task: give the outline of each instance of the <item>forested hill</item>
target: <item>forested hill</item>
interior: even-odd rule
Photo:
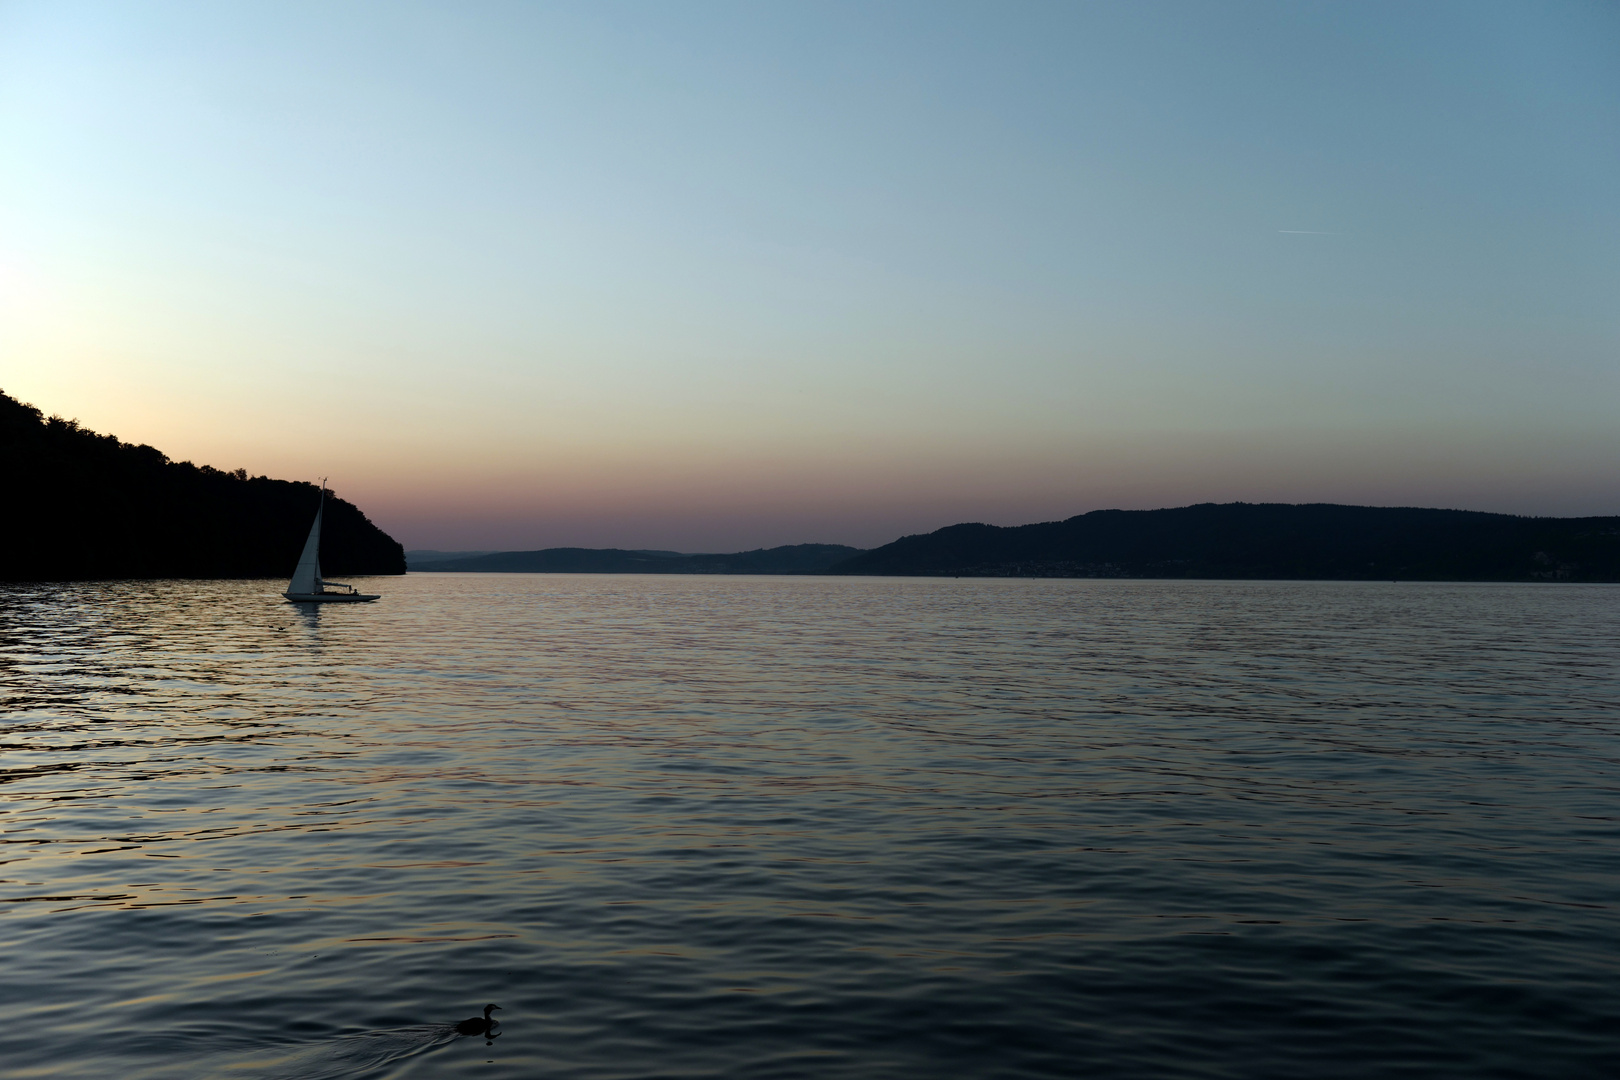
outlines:
[[[38,410],[0,393],[0,464],[8,522],[0,533],[0,580],[52,580],[167,577],[200,578],[289,576],[296,564],[320,499],[317,485],[277,480],[171,461],[154,447],[127,444],[58,418],[45,419]],[[403,547],[370,522],[355,505],[328,495],[323,528],[322,569],[329,576],[405,573]]]
[[[838,564],[831,572],[846,574],[964,576],[1462,580],[1620,582],[1620,517],[1540,518],[1440,509],[1232,503],[1147,511],[1102,510],[1061,521],[1015,527],[963,524],[901,539]]]

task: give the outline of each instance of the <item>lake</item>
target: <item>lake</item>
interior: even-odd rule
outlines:
[[[1549,585],[417,574],[361,581],[381,602],[308,611],[280,601],[281,581],[129,582],[0,586],[0,1074],[16,1078],[451,1078],[1600,1077],[1620,1058],[1620,587]],[[497,1002],[495,1038],[459,1037],[447,1026]]]

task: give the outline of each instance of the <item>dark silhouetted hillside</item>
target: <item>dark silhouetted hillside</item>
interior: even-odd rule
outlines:
[[[561,548],[516,552],[500,552],[472,558],[425,563],[420,569],[436,572],[641,573],[664,574],[814,574],[826,572],[829,567],[860,553],[861,549],[841,545],[805,544],[727,554],[679,554],[667,552],[608,549]]]
[[[904,538],[844,561],[829,572],[843,574],[955,576],[1466,580],[1620,582],[1620,517],[1542,518],[1438,509],[1235,503],[1146,511],[1101,510],[1062,521],[1014,527],[962,524]]]
[[[154,448],[129,444],[79,428],[75,422],[43,417],[39,411],[0,393],[0,474],[4,477],[7,524],[0,532],[0,581],[179,577],[183,578],[286,577],[296,564],[319,501],[319,488],[314,484],[276,480],[173,461]],[[405,571],[403,548],[350,503],[328,495],[323,530],[322,569],[328,575],[399,574]]]

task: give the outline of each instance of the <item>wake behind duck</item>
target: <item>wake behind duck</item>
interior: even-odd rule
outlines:
[[[426,1024],[345,1034],[310,1042],[271,1044],[209,1054],[189,1061],[170,1061],[161,1066],[130,1074],[132,1080],[358,1080],[378,1075],[385,1067],[447,1045],[464,1037],[478,1035],[491,1040],[499,1036],[499,1023],[488,1016],[499,1005],[486,1005],[483,1017],[473,1017],[455,1024]]]

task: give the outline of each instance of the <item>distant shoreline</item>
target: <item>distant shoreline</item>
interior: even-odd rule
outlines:
[[[1151,583],[1241,583],[1380,585],[1445,585],[1454,584],[1606,587],[1620,585],[1620,580],[1600,581],[1479,579],[1287,578],[1253,577],[1177,577],[1080,575],[894,574],[797,573],[655,572],[583,571],[446,571],[444,576],[556,576],[579,577],[589,576],[650,577],[759,577],[838,580],[947,581],[957,580],[978,581],[1109,581]],[[431,568],[409,570],[406,576],[420,576],[440,573]]]
[[[1197,580],[1520,582],[1620,583],[1620,517],[1542,518],[1441,509],[1364,507],[1333,504],[1260,504],[1230,503],[1144,511],[1101,510],[1062,521],[1007,527],[962,523],[865,551],[836,545],[799,545],[719,555],[576,548],[491,553],[465,559],[412,562],[411,572],[726,574],[929,577]]]
[[[822,573],[864,551],[844,545],[802,544],[726,554],[683,554],[666,551],[572,548],[556,548],[528,551],[494,552],[469,558],[451,559],[412,559],[409,551],[406,556],[409,570],[441,572],[691,574],[747,574],[798,575]]]

